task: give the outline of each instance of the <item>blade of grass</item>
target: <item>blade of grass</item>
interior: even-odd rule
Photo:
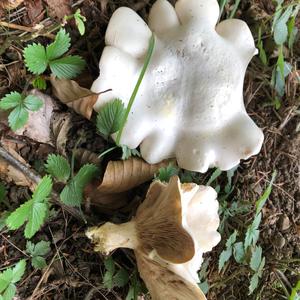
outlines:
[[[122,133],[126,123],[133,104],[144,76],[149,65],[153,52],[155,44],[155,37],[153,33],[152,35],[149,44],[149,46],[145,60],[144,64],[132,94],[126,109],[126,112],[122,121],[122,124],[120,129],[118,132],[116,140],[116,144],[120,146],[120,141]]]

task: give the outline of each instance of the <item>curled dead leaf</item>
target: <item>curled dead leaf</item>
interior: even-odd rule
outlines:
[[[52,85],[54,94],[61,102],[65,104],[69,107],[74,109],[74,111],[89,119],[91,118],[93,111],[93,107],[97,100],[99,95],[92,92],[88,89],[82,87],[78,85],[75,81],[66,79],[58,79],[52,76],[50,80]]]
[[[53,114],[54,109],[57,107],[53,99],[49,96],[44,94],[37,90],[33,90],[28,93],[37,97],[42,100],[43,104],[42,108],[37,111],[33,112],[34,111],[29,111],[29,115],[28,122],[23,127],[16,131],[16,134],[26,136],[36,141],[41,143],[45,143],[53,145],[51,138],[51,132],[50,127],[51,121]]]

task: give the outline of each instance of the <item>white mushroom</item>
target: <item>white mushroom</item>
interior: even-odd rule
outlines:
[[[93,83],[92,90],[97,93],[111,89],[111,91],[101,95],[93,108],[98,112],[104,104],[119,97],[126,105],[134,88],[144,61],[152,31],[154,32],[156,41],[153,55],[120,140],[121,143],[133,149],[140,145],[142,157],[149,163],[157,163],[167,158],[176,157],[180,167],[193,171],[206,172],[209,167],[218,167],[223,170],[228,170],[237,165],[241,159],[246,159],[260,151],[263,140],[263,133],[246,113],[243,100],[243,85],[246,68],[251,59],[257,52],[251,32],[244,21],[231,19],[224,21],[216,26],[219,14],[218,0],[178,0],[175,8],[166,0],[157,0],[150,11],[149,26],[131,9],[122,6],[115,12],[110,20],[106,34],[106,45],[100,61],[100,77]]]
[[[176,299],[180,300],[195,299],[206,299],[196,284],[199,282],[197,272],[201,266],[203,253],[210,251],[220,240],[220,236],[217,230],[219,223],[217,193],[210,187],[199,186],[193,183],[189,184],[181,184],[178,177],[173,176],[169,184],[164,184],[157,181],[150,186],[145,200],[138,209],[135,218],[124,224],[118,224],[107,223],[99,227],[88,230],[87,235],[96,245],[95,250],[107,254],[120,247],[134,249],[140,273],[151,294],[153,299]],[[175,292],[178,298],[173,297]],[[178,288],[174,290],[174,284]],[[178,290],[182,290],[182,295]]]

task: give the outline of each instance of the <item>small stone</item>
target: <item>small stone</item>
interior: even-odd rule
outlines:
[[[280,228],[281,231],[285,231],[289,229],[290,227],[290,221],[288,216],[286,215],[282,215],[279,220],[279,224]]]

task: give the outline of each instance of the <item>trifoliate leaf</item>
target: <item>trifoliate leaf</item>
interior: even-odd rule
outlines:
[[[37,269],[42,269],[46,267],[47,265],[45,258],[44,258],[40,256],[36,256],[32,258],[32,266]]]
[[[251,259],[250,262],[250,266],[253,271],[258,272],[260,264],[261,264],[262,256],[262,248],[259,246],[257,246],[252,253]]]
[[[28,46],[24,49],[24,55],[25,63],[28,69],[34,74],[40,75],[41,74],[47,69],[48,61],[46,54],[45,48],[41,44],[37,44],[33,44]]]
[[[43,105],[42,99],[41,101],[37,96],[32,95],[28,95],[24,100],[23,103],[26,109],[30,110],[31,111],[36,111],[40,109]]]
[[[46,47],[46,54],[49,61],[56,59],[60,57],[67,52],[71,44],[71,39],[69,33],[66,32],[65,29],[61,28],[57,34],[56,33],[55,41]]]
[[[48,157],[46,164],[45,163],[46,172],[50,174],[58,180],[62,182],[67,182],[70,176],[71,171],[69,163],[65,158],[59,155],[50,154]]]
[[[15,283],[21,280],[21,279],[24,274],[26,266],[26,260],[24,259],[17,263],[13,269],[13,278],[11,282],[14,283]]]
[[[21,128],[27,123],[29,115],[27,110],[21,105],[19,105],[11,111],[8,117],[8,120],[10,128],[14,131],[15,131]]]
[[[91,164],[85,164],[79,171],[70,181],[64,188],[60,195],[61,201],[67,205],[80,207],[83,197],[83,190],[87,183],[91,181],[93,177],[97,174],[98,170],[97,167]]]
[[[66,79],[70,79],[75,77],[81,73],[85,66],[85,61],[79,56],[69,56],[61,58],[49,62],[50,68],[53,74],[60,79],[64,78]]]
[[[11,283],[10,285],[9,283],[9,285],[3,294],[3,300],[12,300],[14,298],[16,291],[16,287],[15,285]]]
[[[155,175],[155,179],[158,180],[160,180],[162,182],[169,182],[170,178],[173,176],[178,175],[179,171],[179,169],[171,163],[167,166],[167,167],[159,169],[158,174]]]
[[[21,104],[23,98],[21,94],[15,91],[5,95],[6,96],[2,98],[0,102],[0,109],[4,110],[8,110],[13,108]]]
[[[120,130],[126,111],[124,105],[120,99],[116,99],[110,102],[109,102],[103,106],[99,112],[98,112],[96,125],[99,132],[106,137]]]
[[[33,87],[40,90],[45,90],[47,88],[47,84],[44,78],[40,76],[38,76],[35,78],[34,79],[32,83]]]

